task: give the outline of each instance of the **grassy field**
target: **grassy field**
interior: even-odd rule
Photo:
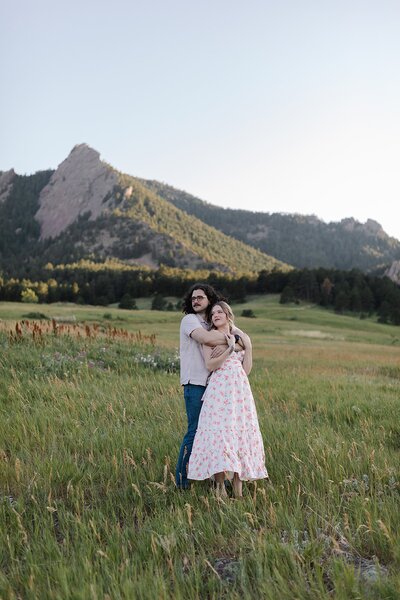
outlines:
[[[310,305],[280,306],[276,297],[255,297],[245,304],[232,307],[239,316],[243,308],[252,309],[257,319],[237,318],[237,324],[252,336],[255,360],[250,379],[256,401],[271,481],[245,485],[244,501],[216,499],[208,482],[195,484],[188,493],[175,490],[173,474],[179,446],[185,430],[185,416],[176,359],[180,313],[147,310],[126,311],[115,308],[0,303],[0,599],[9,599],[232,599],[400,599],[400,418],[400,328],[332,313]],[[27,314],[39,311],[58,322],[55,327],[50,320],[20,324]]]

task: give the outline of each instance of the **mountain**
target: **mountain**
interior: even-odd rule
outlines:
[[[349,217],[339,222],[326,223],[316,217],[293,214],[254,212],[246,210],[222,208],[203,201],[189,194],[162,183],[150,180],[141,180],[145,186],[178,208],[227,234],[239,240],[298,268],[314,268],[319,267],[334,268],[346,270],[356,268],[364,271],[383,270],[387,265],[400,258],[400,241],[388,236],[377,222],[369,219],[364,225]]]
[[[74,146],[70,154],[55,171],[42,171],[30,176],[19,176],[12,170],[0,174],[0,267],[9,275],[31,274],[37,267],[50,262],[54,264],[75,262],[84,259],[99,261],[112,258],[130,264],[146,265],[155,268],[162,264],[173,267],[215,270],[225,272],[238,273],[277,269],[288,270],[289,266],[278,260],[221,232],[175,206],[134,177],[119,172],[100,159],[99,153],[85,144]]]
[[[12,170],[0,173],[0,269],[10,276],[28,276],[47,263],[64,264],[86,259],[99,262],[109,259],[115,259],[128,265],[144,265],[156,269],[160,264],[187,269],[204,269],[233,273],[256,272],[262,270],[288,270],[290,264],[298,268],[324,267],[345,270],[355,268],[383,273],[393,262],[400,260],[400,242],[388,236],[379,224],[372,220],[362,224],[351,218],[328,224],[313,216],[295,214],[267,213],[223,208],[210,204],[163,183],[141,179],[121,173],[100,159],[99,153],[85,144],[76,145],[56,170],[41,171],[29,176],[18,175]]]

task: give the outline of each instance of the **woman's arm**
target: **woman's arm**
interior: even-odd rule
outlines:
[[[247,334],[243,333],[241,337],[242,344],[245,352],[243,362],[243,368],[247,375],[249,375],[251,371],[252,367],[252,346],[250,338]]]
[[[224,362],[232,353],[235,347],[235,339],[233,335],[225,336],[228,345],[220,355],[216,357],[211,356],[213,348],[203,345],[203,354],[205,362],[206,367],[209,371],[213,371],[219,368]]]

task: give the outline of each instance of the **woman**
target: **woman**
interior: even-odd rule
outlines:
[[[203,350],[206,366],[212,373],[203,398],[203,405],[189,463],[188,479],[197,480],[204,480],[214,475],[217,486],[217,495],[226,496],[224,481],[226,477],[233,480],[233,489],[236,497],[242,497],[242,481],[268,478],[265,462],[263,443],[258,422],[255,404],[247,376],[252,369],[252,348],[249,336],[243,334],[239,341],[243,350],[235,352],[235,336],[231,334],[234,316],[227,302],[219,301],[211,309],[212,327],[225,334],[228,347],[221,355],[215,358],[211,358],[212,348],[204,345]]]

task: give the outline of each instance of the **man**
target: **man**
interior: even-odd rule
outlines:
[[[184,299],[183,308],[185,315],[182,319],[180,327],[180,382],[184,389],[184,397],[188,423],[188,427],[181,446],[176,469],[176,484],[179,489],[188,489],[190,485],[187,476],[187,469],[196,431],[202,403],[202,397],[205,391],[209,373],[205,365],[201,347],[202,343],[209,346],[226,346],[226,340],[225,335],[215,330],[210,331],[208,312],[212,305],[220,299],[215,290],[209,284],[195,284],[190,289]],[[213,356],[218,356],[224,349],[217,348]]]

